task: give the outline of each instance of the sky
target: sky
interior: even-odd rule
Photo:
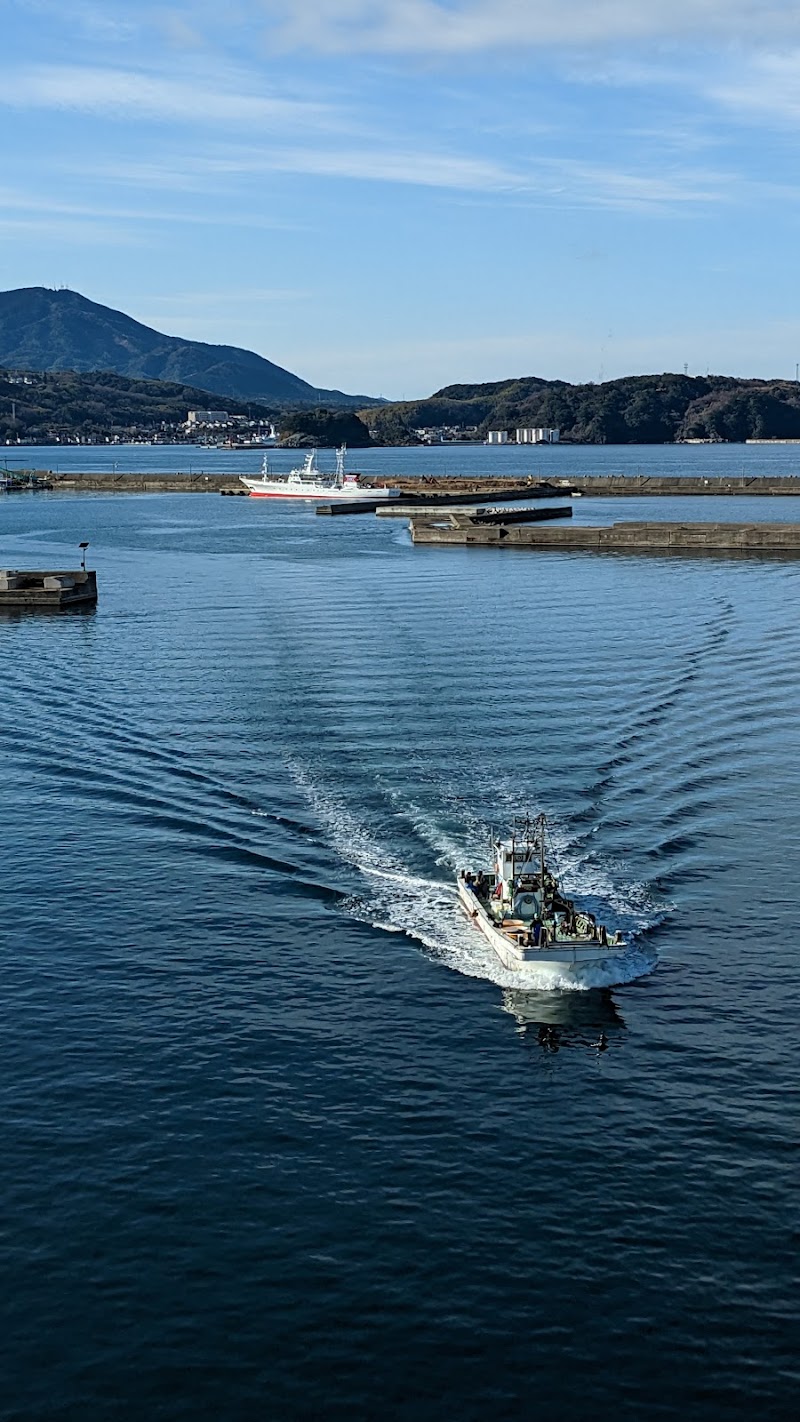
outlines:
[[[64,285],[175,336],[247,346],[319,386],[398,399],[422,397],[447,384],[534,375],[580,382],[663,370],[794,378],[800,356],[800,315],[795,309],[800,238],[800,8],[796,0],[239,0],[178,3],[123,0],[0,0],[0,288]]]

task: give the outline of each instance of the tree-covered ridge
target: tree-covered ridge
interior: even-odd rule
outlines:
[[[313,411],[307,409],[282,415],[280,422],[281,443],[292,446],[331,448],[344,444],[352,448],[370,447],[372,442],[368,429],[359,416],[352,412],[321,409]]]
[[[157,437],[166,441],[194,437],[185,427],[188,410],[220,407],[219,397],[192,386],[160,381],[142,381],[106,372],[21,372],[0,370],[0,442],[53,443],[78,439],[94,440]],[[353,411],[302,408],[288,410],[276,403],[246,402],[225,399],[224,408],[230,416],[241,416],[253,421],[277,423],[283,437],[293,444],[331,446],[346,443],[353,447],[366,447],[372,442],[366,426]]]
[[[414,429],[450,426],[476,426],[481,437],[491,430],[535,426],[559,427],[562,439],[578,443],[662,443],[693,439],[739,441],[751,438],[800,438],[800,384],[788,381],[746,380],[716,376],[696,377],[667,373],[660,375],[633,376],[598,384],[574,385],[532,377],[480,385],[447,386],[428,399],[361,411],[376,441],[396,444],[414,440]]]
[[[85,439],[158,434],[165,425],[172,435],[186,421],[188,409],[219,406],[219,398],[193,386],[159,381],[137,380],[106,372],[83,374],[72,372],[15,372],[0,370],[0,441],[23,441],[49,443],[80,437]],[[251,419],[274,420],[278,412],[276,405],[226,400],[225,407],[231,415],[250,415]]]
[[[245,401],[220,397],[190,384],[138,379],[107,372],[22,372],[0,369],[0,441],[50,443],[73,438],[181,437],[188,409],[223,406],[230,414],[275,422],[296,443],[363,445],[370,442],[394,445],[417,443],[416,428],[476,427],[479,438],[491,430],[541,425],[560,427],[563,439],[579,443],[661,443],[692,439],[741,441],[750,438],[800,438],[800,384],[786,381],[738,380],[732,377],[638,376],[604,383],[575,386],[533,378],[444,388],[428,399],[363,409],[358,419],[352,411],[292,407],[290,402]]]

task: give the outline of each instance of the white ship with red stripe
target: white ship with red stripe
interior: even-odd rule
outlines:
[[[358,473],[345,473],[344,464],[346,448],[343,444],[336,452],[336,470],[331,474],[317,469],[315,449],[308,452],[303,467],[293,469],[284,475],[272,474],[269,469],[268,456],[264,456],[260,478],[251,478],[241,475],[240,480],[254,497],[281,499],[301,499],[325,501],[355,499],[382,500],[399,497],[399,490],[386,487],[362,485]]]

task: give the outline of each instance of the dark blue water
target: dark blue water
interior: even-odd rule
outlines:
[[[34,1419],[487,1419],[616,1417],[785,1418],[798,1382],[798,791],[800,787],[800,563],[415,548],[395,520],[317,519],[312,510],[212,497],[19,496],[0,501],[0,565],[71,566],[84,537],[102,589],[97,613],[0,619],[3,989],[3,1418]],[[547,811],[568,885],[638,942],[629,982],[569,990],[511,981],[458,916],[451,875],[516,808]],[[703,516],[748,517],[737,500],[711,500]],[[701,516],[696,500],[658,503],[665,516]],[[794,517],[792,501],[766,502],[769,517]],[[557,1051],[540,1044],[540,1025],[555,1025]],[[584,499],[575,517],[612,516]],[[613,517],[649,516],[626,501]]]

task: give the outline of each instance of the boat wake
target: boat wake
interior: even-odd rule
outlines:
[[[506,968],[466,919],[453,882],[414,872],[398,854],[385,846],[380,828],[369,829],[334,791],[323,787],[311,769],[293,757],[286,762],[290,774],[307,799],[337,857],[355,871],[358,878],[343,906],[353,917],[387,933],[404,934],[425,948],[432,958],[462,975],[488,980],[500,987],[532,991],[582,991],[619,985],[653,971],[657,954],[643,944],[627,951],[623,959],[610,952],[601,962],[568,971],[551,966],[528,964],[513,970]],[[451,830],[442,833],[432,824],[423,835],[423,813],[417,805],[406,816],[430,851],[438,849],[437,866],[456,867],[457,841]],[[612,907],[626,918],[628,936],[651,926],[655,919],[646,920],[641,903],[633,903],[620,893]],[[465,835],[460,858],[482,847],[485,854],[486,834],[479,835],[474,821]]]

